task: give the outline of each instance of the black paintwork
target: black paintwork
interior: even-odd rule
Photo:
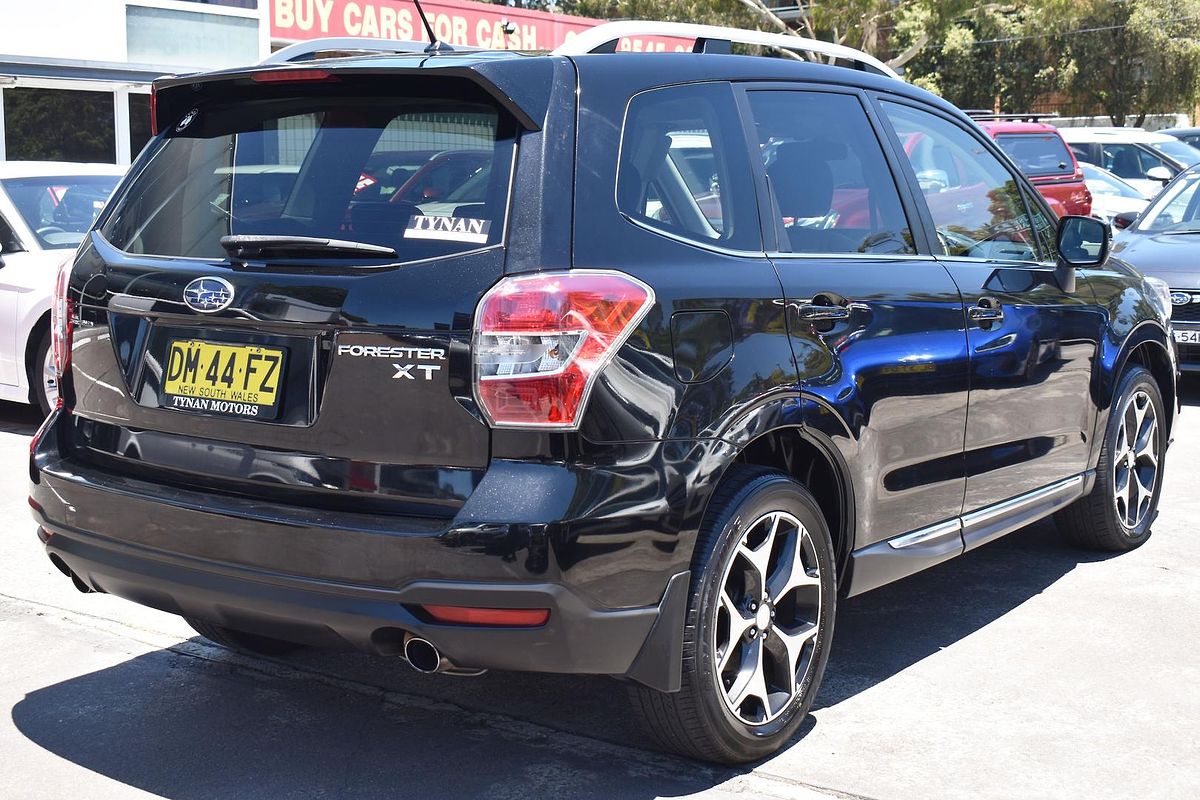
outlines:
[[[421,631],[465,664],[626,674],[658,688],[677,688],[682,604],[666,587],[685,581],[706,504],[728,468],[741,459],[828,477],[820,498],[835,529],[844,590],[854,584],[852,552],[871,555],[871,587],[963,551],[960,532],[938,542],[936,552],[900,557],[883,541],[1093,469],[1117,374],[1130,357],[1151,364],[1173,407],[1175,367],[1167,332],[1138,275],[1118,262],[1080,271],[1070,292],[1052,265],[955,260],[942,256],[923,201],[894,141],[879,131],[913,228],[916,255],[828,258],[781,253],[779,230],[764,222],[756,251],[732,253],[680,242],[621,215],[614,192],[622,121],[630,98],[643,90],[682,82],[725,81],[734,108],[745,85],[839,87],[872,109],[880,97],[898,97],[958,120],[987,152],[1000,153],[958,110],[917,88],[864,72],[777,59],[714,55],[597,55],[574,58],[471,54],[322,61],[321,69],[466,79],[481,87],[521,122],[506,245],[440,260],[355,272],[339,262],[309,271],[127,256],[94,234],[77,256],[70,291],[78,306],[72,371],[62,380],[67,409],[54,414],[33,458],[32,500],[49,549],[92,585],[151,605],[300,639],[330,638],[378,652],[395,652],[395,630]],[[657,303],[597,382],[579,432],[489,431],[471,397],[470,334],[476,302],[504,274],[575,267],[623,270],[653,286]],[[238,342],[269,341],[289,348],[287,398],[275,422],[240,422],[158,408],[156,360],[172,331]],[[553,608],[554,635],[441,628],[381,606],[431,581],[456,603],[513,591]],[[162,83],[157,118],[164,128],[204,98],[254,91],[242,71]],[[394,380],[391,359],[342,356],[339,345],[435,347],[447,352],[435,379],[417,384]],[[234,306],[201,320],[180,304],[182,286],[199,275],[221,275],[237,288]],[[846,320],[814,324],[799,317],[799,305],[818,299],[853,305]],[[1005,320],[985,327],[968,319],[967,308],[986,296],[1003,304]],[[770,219],[761,167],[750,157],[762,220]],[[614,632],[601,649],[580,644],[601,629]],[[256,595],[244,586],[251,579],[282,587]]]

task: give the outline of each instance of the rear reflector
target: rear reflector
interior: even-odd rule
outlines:
[[[537,627],[543,625],[549,620],[550,609],[508,609],[465,607],[437,605],[422,605],[421,608],[437,623],[503,627]]]
[[[594,380],[615,355],[654,304],[654,292],[644,283],[621,272],[598,270],[573,270],[506,277],[482,298],[476,314],[473,349],[476,397],[491,426],[497,427],[577,429],[580,424]]]
[[[288,69],[257,72],[250,75],[252,81],[259,83],[275,83],[317,81],[337,81],[336,77],[324,70],[304,69]]]

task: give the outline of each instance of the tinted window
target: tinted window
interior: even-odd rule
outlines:
[[[1151,143],[1150,147],[1156,151],[1166,155],[1175,161],[1185,166],[1192,166],[1200,161],[1200,151],[1183,142],[1175,140],[1164,141]]]
[[[910,162],[927,203],[942,246],[948,255],[999,260],[1037,260],[1038,254],[1033,228],[1016,176],[975,137],[965,129],[942,117],[907,106],[885,101],[883,107]]]
[[[622,142],[617,192],[619,210],[638,222],[701,243],[739,250],[762,249],[748,152],[738,122],[739,118],[729,84],[702,84],[661,89],[639,94],[630,101]]]
[[[1173,174],[1177,171],[1161,159],[1136,144],[1109,143],[1102,146],[1102,166],[1120,178],[1138,180],[1147,179],[1146,173],[1153,167],[1162,166]]]
[[[28,178],[13,178],[0,180],[0,184],[18,210],[27,226],[45,249],[64,249],[76,247],[97,217],[120,180],[118,176],[41,176]]]
[[[771,193],[794,253],[915,253],[909,228],[892,175],[862,104],[854,96],[832,93],[789,91],[752,91],[749,95],[760,151],[770,183]]]
[[[11,227],[4,218],[0,215],[0,254],[14,252],[18,252],[22,250],[20,243]]]
[[[318,97],[291,97],[229,105],[202,106],[187,124],[170,126],[167,139],[152,144],[151,159],[116,204],[102,232],[109,241],[126,252],[223,259],[222,235],[286,235],[348,240],[393,248],[401,260],[414,260],[460,252],[499,242],[503,234],[514,136],[513,126],[491,105],[463,100],[427,99],[428,95],[465,95],[460,83],[451,91],[429,87],[418,97],[357,93],[343,81],[338,92]],[[482,173],[469,194],[458,191]]]
[[[996,141],[1026,175],[1039,176],[1074,172],[1072,160],[1063,141],[1056,133],[1039,134],[997,135]]]
[[[4,89],[3,123],[6,140],[6,156],[8,160],[43,160],[116,163],[113,92],[16,87]]]

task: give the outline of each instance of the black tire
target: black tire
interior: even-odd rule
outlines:
[[[186,622],[200,635],[213,642],[233,650],[252,654],[273,656],[281,655],[304,647],[295,643],[236,630],[197,619],[185,618]]]
[[[784,474],[755,467],[734,466],[712,498],[698,539],[692,563],[692,580],[685,623],[681,692],[665,693],[637,685],[631,686],[632,699],[649,734],[666,750],[692,758],[726,764],[744,763],[766,757],[780,748],[799,729],[815,698],[827,661],[836,609],[836,578],[832,544],[826,523],[811,493]],[[753,726],[736,716],[726,698],[732,688],[720,682],[717,665],[721,612],[716,609],[740,557],[733,554],[753,533],[756,521],[773,512],[784,512],[803,526],[813,547],[804,551],[806,575],[813,580],[806,563],[815,556],[820,584],[804,588],[819,599],[816,621],[807,627],[813,636],[801,680],[795,682],[794,694],[783,693],[777,717]],[[799,608],[799,599],[766,605],[771,609],[770,637],[762,635],[764,654],[784,640],[776,635],[774,611],[779,608],[781,617],[798,613],[786,611],[785,602]],[[753,647],[756,628],[749,628],[747,636],[735,637],[726,632],[726,651],[736,642],[740,663],[744,647]],[[789,547],[790,540],[778,539],[773,553]],[[761,703],[764,720],[772,713],[765,702]],[[777,577],[782,565],[766,572]],[[795,542],[804,542],[803,532],[797,532]],[[732,617],[727,617],[726,629],[733,627]]]
[[[30,401],[39,408],[44,418],[52,411],[54,405],[47,396],[43,379],[43,365],[50,352],[51,344],[51,338],[49,329],[45,329],[42,333],[35,351],[32,363],[28,365],[28,372],[30,391]]]
[[[1161,493],[1166,451],[1166,436],[1164,407],[1160,391],[1152,375],[1142,366],[1133,366],[1122,375],[1116,392],[1099,459],[1095,484],[1090,493],[1055,515],[1056,526],[1067,541],[1082,548],[1114,552],[1128,551],[1140,546],[1150,537]],[[1152,485],[1148,504],[1132,525],[1118,503],[1118,466],[1130,463],[1121,457],[1121,428],[1125,410],[1143,398],[1152,405],[1157,430],[1151,432],[1158,457]],[[1133,464],[1141,463],[1135,455]],[[1125,501],[1126,510],[1133,506]]]

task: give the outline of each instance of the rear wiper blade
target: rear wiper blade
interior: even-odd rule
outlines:
[[[240,258],[260,256],[267,252],[287,254],[312,253],[326,255],[364,255],[376,257],[394,257],[398,254],[394,248],[352,241],[317,237],[290,235],[246,235],[229,235],[221,237],[220,243],[231,256]]]

